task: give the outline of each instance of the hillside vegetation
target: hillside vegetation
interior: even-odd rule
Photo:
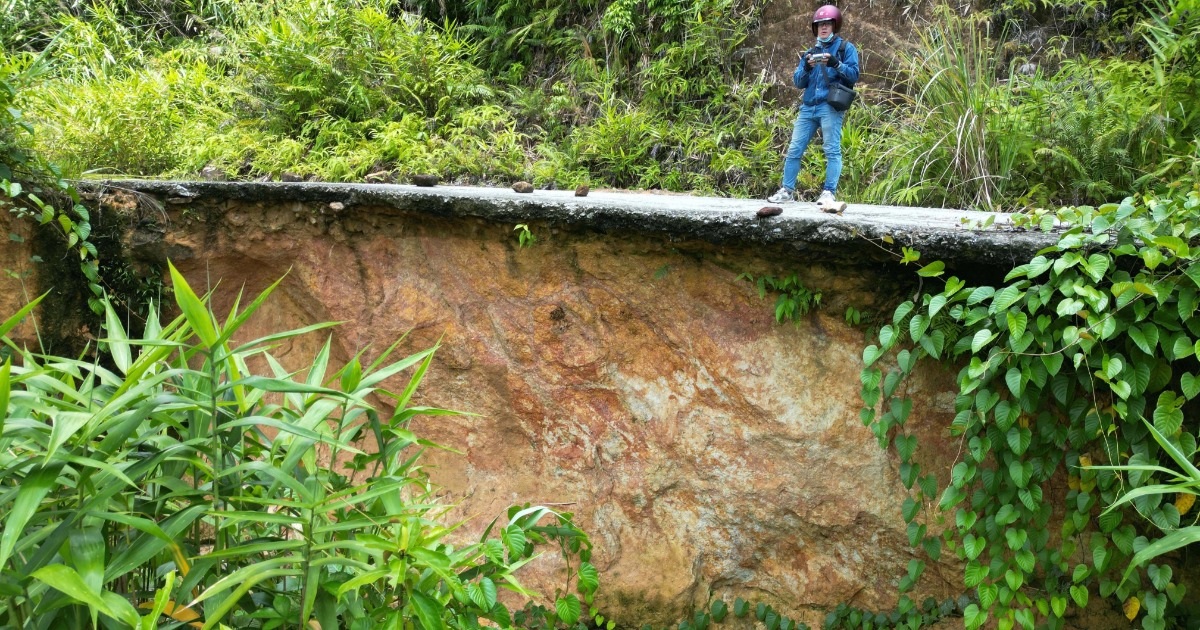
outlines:
[[[5,337],[34,306],[0,322],[0,626],[153,627],[161,623],[274,627],[478,628],[483,625],[614,630],[593,601],[600,582],[587,537],[567,514],[516,505],[477,542],[455,550],[443,540],[452,529],[414,453],[430,445],[407,428],[412,416],[450,412],[408,404],[432,354],[329,369],[328,347],[299,374],[287,374],[263,349],[281,339],[327,327],[321,323],[231,348],[230,338],[271,290],[221,321],[172,268],[178,318],[162,326],[151,303],[140,332],[125,330],[121,317],[142,300],[113,288],[125,268],[96,249],[90,213],[71,183],[78,178],[124,176],[402,181],[424,172],[462,183],[608,186],[751,196],[774,188],[795,108],[742,65],[764,5],[752,0],[341,0],[89,0],[0,0],[0,208],[53,230],[86,280],[104,353],[82,359],[37,355]],[[1072,614],[1104,597],[1145,630],[1197,627],[1200,619],[1187,554],[1200,540],[1200,407],[1200,8],[1196,0],[1055,2],[1004,0],[978,9],[910,7],[919,41],[887,75],[895,89],[869,92],[848,116],[843,196],[854,201],[1024,210],[1017,227],[1057,232],[1060,240],[992,286],[971,286],[939,261],[922,261],[912,299],[875,318],[863,356],[862,420],[899,462],[901,512],[914,550],[894,611],[864,611],[846,604],[828,612],[827,627],[917,628],[953,613],[969,628],[1064,628]],[[904,382],[923,358],[960,368],[951,433],[961,456],[950,472],[921,470]],[[569,578],[551,600],[534,598],[515,580],[538,544],[560,550]],[[962,568],[963,597],[945,604],[915,602],[926,566],[952,556]],[[748,601],[712,602],[679,628],[697,630],[752,614]],[[760,602],[753,614],[771,630],[802,628]],[[404,370],[411,378],[401,393],[376,387]],[[370,431],[380,452],[358,452],[358,435]],[[391,419],[367,402],[377,396],[395,403]],[[512,608],[496,591],[506,585],[520,596]],[[801,185],[815,189],[820,169],[808,168]],[[272,370],[247,377],[250,357]],[[318,464],[340,453],[345,471]],[[901,263],[917,262],[921,253],[903,247]]]
[[[745,71],[745,58],[762,9],[762,0],[530,0],[471,0],[454,4],[429,0],[277,0],[265,3],[240,0],[102,0],[65,4],[43,0],[8,0],[10,19],[0,28],[3,74],[21,92],[15,102],[36,128],[36,148],[71,175],[196,177],[206,166],[231,178],[307,178],[336,181],[405,181],[414,173],[435,173],[445,181],[505,185],[522,178],[542,187],[602,186],[756,197],[776,187],[795,103],[766,100],[769,85]],[[1196,174],[1198,100],[1195,2],[1088,3],[1008,2],[962,17],[957,11],[934,9],[932,20],[912,23],[920,43],[901,68],[872,69],[895,79],[897,91],[871,94],[849,114],[843,196],[853,201],[1004,209],[1106,201],[1167,186]],[[801,187],[819,188],[819,168],[806,168]],[[1037,31],[1036,47],[1022,36]]]

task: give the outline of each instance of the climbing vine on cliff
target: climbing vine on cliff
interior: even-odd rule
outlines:
[[[73,186],[63,178],[60,170],[26,147],[34,131],[33,126],[24,119],[22,111],[15,106],[21,76],[6,58],[0,58],[0,209],[5,209],[22,219],[29,218],[44,226],[53,226],[62,236],[71,255],[78,257],[80,267],[92,294],[88,302],[94,312],[103,313],[102,297],[104,292],[100,284],[97,249],[89,239],[92,229],[89,210],[82,204]]]
[[[1154,540],[1197,531],[1192,503],[1200,482],[1171,473],[1180,456],[1195,463],[1200,419],[1195,412],[1200,391],[1200,245],[1200,186],[1189,192],[1093,207],[1068,208],[1028,219],[1028,226],[1064,230],[1057,243],[1011,271],[1000,286],[971,286],[951,276],[942,289],[900,304],[864,353],[862,420],[884,445],[896,448],[901,480],[911,493],[901,507],[911,540],[935,559],[949,551],[962,563],[964,584],[977,600],[963,612],[968,629],[994,622],[1000,628],[1062,627],[1069,608],[1086,606],[1091,596],[1116,597],[1129,618],[1148,630],[1165,628],[1185,612],[1178,608],[1186,589]],[[945,486],[916,460],[917,438],[906,427],[913,405],[901,386],[922,358],[962,365],[950,433],[962,445]],[[902,591],[911,591],[924,568],[918,564],[901,582]],[[945,532],[934,534],[928,528],[945,515]]]

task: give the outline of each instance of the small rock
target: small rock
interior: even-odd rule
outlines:
[[[586,184],[580,184],[576,189],[574,193],[576,197],[586,197],[590,190],[589,186]]]
[[[781,207],[777,206],[764,206],[757,211],[757,217],[770,217],[780,215],[783,211]]]
[[[364,177],[364,181],[368,183],[395,183],[395,174],[389,170],[380,170],[368,174]]]
[[[345,205],[341,202],[335,202],[328,203],[329,208],[334,211],[340,211],[344,209]]]
[[[534,187],[529,183],[524,181],[520,181],[513,185],[513,190],[519,193],[533,193]]]
[[[417,186],[424,187],[432,187],[437,185],[439,181],[438,175],[434,174],[414,174],[411,178],[412,183]]]
[[[200,172],[201,178],[207,181],[226,181],[226,176],[223,170],[212,165],[207,165]]]

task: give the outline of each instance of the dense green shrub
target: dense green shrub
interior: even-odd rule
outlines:
[[[1200,303],[1200,185],[1191,190],[1097,207],[1070,208],[1033,219],[1033,225],[1052,231],[1057,219],[1067,226],[1057,244],[1010,272],[1001,285],[973,287],[951,276],[942,288],[901,304],[864,352],[863,421],[900,459],[900,478],[911,493],[901,507],[913,546],[920,545],[935,560],[948,550],[964,565],[964,584],[978,600],[963,611],[968,629],[994,621],[1002,628],[1062,627],[1069,606],[1085,607],[1092,596],[1114,597],[1143,628],[1195,627],[1197,611],[1178,607],[1185,602],[1181,558],[1153,558],[1197,539],[1194,470],[1200,459],[1200,425],[1192,411],[1200,391],[1200,319],[1195,316]],[[945,487],[916,460],[917,438],[905,426],[913,408],[903,384],[919,361],[930,359],[961,365],[951,433],[964,447]],[[944,514],[950,524],[940,536],[929,533]],[[940,262],[921,270],[924,276],[941,275]],[[902,582],[902,591],[915,587],[919,571]]]
[[[191,176],[210,165],[236,178],[284,175],[351,181],[378,172],[383,180],[432,171],[451,183],[507,183],[520,177],[553,188],[579,183],[759,196],[775,186],[794,111],[767,99],[769,85],[744,71],[744,44],[760,13],[760,3],[733,0],[526,2],[484,0],[451,4],[420,0],[361,0],[335,4],[298,0],[260,4],[237,0],[164,3],[156,28],[145,28],[155,8],[125,0],[94,0],[52,15],[58,29],[36,88],[24,91],[24,109],[40,127],[39,147],[73,174],[90,171]],[[858,201],[1000,209],[1105,201],[1133,192],[1155,191],[1192,175],[1197,153],[1195,17],[1188,0],[1175,0],[1136,20],[1128,11],[1119,19],[1135,38],[1122,48],[1125,58],[1082,58],[1061,38],[1028,52],[996,26],[1014,16],[1066,9],[1058,3],[1010,3],[965,19],[945,10],[926,29],[920,49],[899,69],[896,92],[870,91],[849,116],[845,133],[844,197]],[[1068,31],[1126,7],[1088,1],[1086,20],[1059,25]],[[812,150],[800,186],[815,186],[823,157]]]
[[[105,360],[42,356],[17,346],[5,336],[35,304],[0,324],[5,357],[0,378],[0,625],[30,628],[83,627],[153,627],[173,621],[265,628],[318,625],[328,628],[398,627],[419,619],[421,628],[478,628],[482,619],[509,626],[514,613],[496,599],[499,588],[530,596],[513,575],[545,542],[566,555],[568,577],[549,624],[576,624],[599,584],[587,538],[566,515],[540,507],[517,506],[491,524],[477,543],[450,535],[462,524],[451,521],[418,461],[422,449],[436,446],[412,432],[414,418],[453,413],[411,403],[433,356],[433,349],[397,359],[392,346],[368,364],[362,354],[334,369],[328,340],[302,371],[287,371],[269,352],[276,342],[328,328],[324,323],[247,341],[239,331],[278,283],[221,322],[171,267],[176,299],[182,315],[162,326],[152,310],[142,338],[128,338],[114,309],[106,303]]]

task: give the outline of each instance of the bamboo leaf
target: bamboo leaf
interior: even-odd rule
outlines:
[[[411,591],[411,597],[410,604],[414,611],[424,630],[446,630],[442,617],[444,609],[440,603],[424,594],[419,591]]]
[[[211,351],[217,347],[218,337],[210,311],[194,292],[183,277],[169,260],[168,262],[169,270],[173,283],[176,302],[187,321],[204,346]]]
[[[0,368],[0,436],[6,435],[4,432],[5,424],[8,414],[8,405],[10,397],[11,387],[11,357],[5,359],[4,363]]]
[[[59,462],[39,466],[35,465],[34,469],[21,480],[11,508],[3,521],[4,525],[3,532],[0,532],[0,568],[4,568],[14,550],[19,538],[26,533],[25,528],[44,498],[55,485],[62,466]]]
[[[106,297],[103,301],[105,310],[105,338],[101,340],[106,343],[114,363],[122,374],[127,374],[132,364],[130,345],[127,336],[114,307]]]
[[[0,338],[6,335],[13,329],[21,323],[24,319],[49,293],[47,292],[39,296],[16,312],[16,313],[0,324]]]
[[[103,597],[100,591],[91,590],[81,577],[73,568],[60,564],[45,566],[33,573],[32,577],[63,593],[69,597],[105,615],[130,627],[136,627],[138,623],[138,616],[132,604],[120,597],[108,592],[112,597]]]

